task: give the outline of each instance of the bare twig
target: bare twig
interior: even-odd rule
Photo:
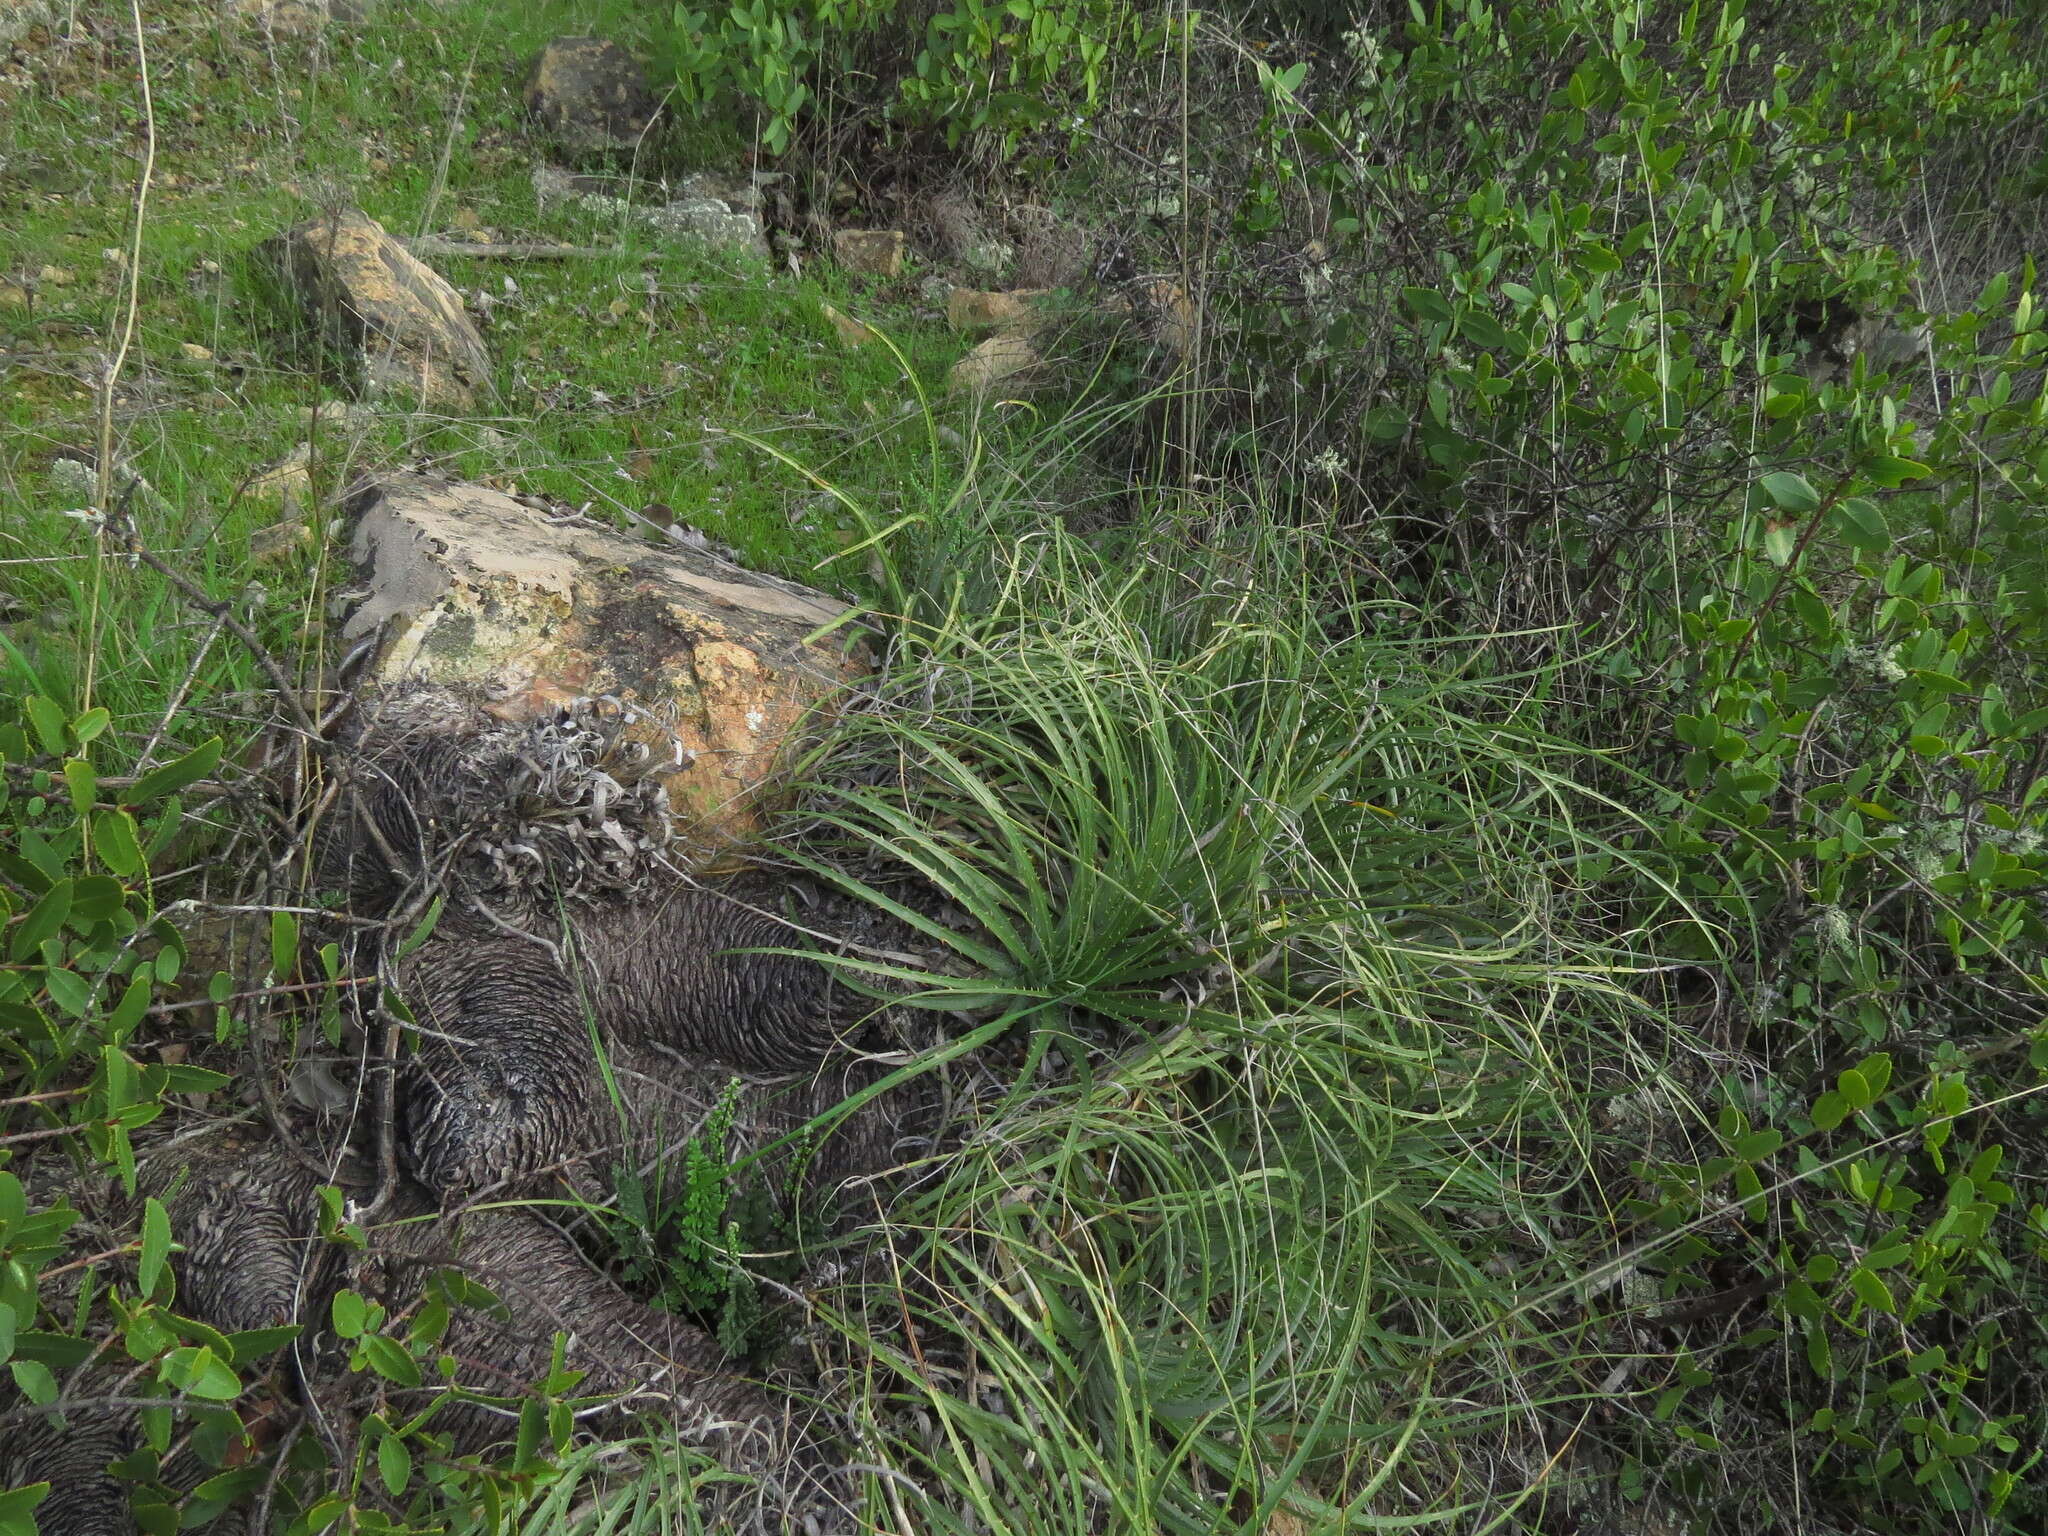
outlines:
[[[614,258],[623,253],[616,247],[558,245],[537,242],[474,243],[430,236],[403,237],[397,242],[415,256],[458,257],[513,260],[590,259]]]

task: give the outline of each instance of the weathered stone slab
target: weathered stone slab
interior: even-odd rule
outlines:
[[[263,254],[276,267],[304,311],[306,324],[324,331],[331,345],[356,360],[365,390],[395,389],[414,394],[426,405],[466,411],[474,402],[474,389],[490,380],[489,355],[456,290],[404,248],[376,221],[357,209],[342,209],[307,221],[264,245]]]
[[[907,251],[907,236],[900,230],[863,230],[841,229],[833,234],[833,252],[837,263],[853,272],[889,279],[901,276]]]
[[[1043,320],[1040,304],[1049,297],[1049,290],[984,291],[955,286],[949,291],[946,306],[948,323],[957,330],[970,331],[997,329],[1032,330]]]
[[[640,62],[611,40],[593,37],[556,38],[541,49],[530,66],[522,89],[525,108],[565,152],[578,153],[634,150],[651,124],[657,106]]]
[[[389,686],[419,681],[480,690],[505,720],[533,720],[578,699],[611,698],[644,717],[632,730],[652,750],[680,828],[711,852],[756,833],[764,796],[802,724],[866,671],[866,660],[840,636],[809,638],[847,613],[845,605],[821,593],[744,569],[701,550],[645,542],[581,519],[554,520],[497,491],[398,474],[361,485],[348,498],[355,522],[352,552],[369,590],[343,629],[348,645],[391,627],[371,666],[375,682]]]
[[[566,201],[605,218],[638,223],[659,239],[676,247],[767,261],[771,253],[760,209],[761,192],[755,183],[704,172],[692,174],[679,184],[676,197],[665,204],[641,204],[603,191],[603,178],[575,175],[558,167],[542,164],[532,174],[537,203],[545,210]]]

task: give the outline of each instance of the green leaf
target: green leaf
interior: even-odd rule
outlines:
[[[422,1378],[416,1360],[395,1340],[380,1334],[369,1334],[361,1337],[359,1346],[372,1369],[385,1378],[405,1387],[419,1387]]]
[[[107,1019],[108,1034],[118,1041],[126,1038],[147,1013],[153,990],[149,972],[145,971],[131,978],[118,1003]]]
[[[1822,1131],[1830,1131],[1838,1127],[1852,1111],[1849,1103],[1840,1093],[1831,1090],[1821,1094],[1814,1104],[1812,1116],[1815,1127]]]
[[[1510,337],[1504,327],[1490,315],[1474,309],[1462,316],[1459,323],[1461,333],[1476,346],[1493,351],[1503,350],[1509,347]]]
[[[1784,1139],[1782,1132],[1771,1127],[1752,1132],[1738,1139],[1732,1150],[1735,1156],[1751,1163],[1770,1157],[1782,1146]]]
[[[1887,456],[1880,456],[1863,465],[1863,473],[1877,486],[1889,489],[1899,487],[1905,480],[1923,478],[1932,472],[1927,465],[1915,461]]]
[[[16,1327],[16,1311],[12,1304],[0,1300],[0,1361],[6,1360],[13,1355]]]
[[[1888,1286],[1882,1278],[1868,1269],[1860,1266],[1850,1272],[1849,1282],[1852,1292],[1867,1306],[1874,1310],[1889,1314],[1895,1310],[1895,1302]]]
[[[1810,513],[1821,505],[1819,494],[1803,476],[1789,471],[1778,471],[1761,477],[1759,485],[1774,506],[1795,515]]]
[[[1735,1167],[1732,1183],[1738,1199],[1743,1202],[1746,1213],[1752,1221],[1762,1222],[1766,1217],[1767,1210],[1762,1194],[1761,1179],[1752,1165],[1745,1163]]]
[[[181,789],[206,777],[219,762],[223,749],[222,739],[216,736],[177,760],[146,773],[126,792],[123,803],[132,806],[141,805]]]
[[[128,893],[118,880],[103,875],[85,875],[73,882],[71,909],[67,919],[75,925],[81,920],[90,923],[103,922],[113,917],[125,906]]]
[[[157,1198],[149,1197],[145,1202],[140,1255],[138,1263],[138,1283],[141,1295],[148,1297],[154,1295],[162,1277],[171,1246],[171,1230],[167,1210]]]
[[[102,811],[93,818],[94,850],[101,863],[114,875],[124,878],[132,878],[141,872],[144,866],[138,830],[132,816],[125,810]]]
[[[1825,1381],[1833,1378],[1833,1356],[1824,1327],[1816,1323],[1809,1326],[1806,1333],[1806,1351],[1809,1364],[1814,1373]]]
[[[1833,511],[1836,527],[1846,543],[1860,554],[1879,554],[1890,547],[1892,538],[1880,509],[1867,498],[1846,499]]]
[[[397,947],[394,958],[402,960],[420,947],[432,934],[442,913],[444,898],[436,895],[418,924]]]
[[[335,1295],[331,1304],[331,1314],[334,1331],[342,1339],[353,1339],[362,1336],[367,1320],[367,1304],[362,1296],[352,1290],[345,1289]]]
[[[1613,250],[1596,242],[1588,242],[1580,246],[1577,253],[1580,265],[1587,271],[1597,275],[1618,271],[1622,265],[1621,259]]]
[[[301,1332],[300,1324],[291,1324],[267,1328],[243,1331],[228,1336],[232,1363],[237,1367],[245,1366],[293,1342]]]
[[[111,719],[110,713],[106,708],[97,706],[84,712],[73,721],[70,727],[72,739],[81,747],[89,744],[104,732]]]
[[[33,1512],[49,1492],[51,1483],[43,1481],[5,1492],[0,1492],[0,1536],[33,1536],[37,1529]]]
[[[43,972],[44,989],[53,1003],[73,1019],[83,1019],[92,1004],[92,985],[86,978],[73,971],[58,967],[50,967]]]
[[[1401,291],[1404,301],[1413,313],[1426,320],[1448,324],[1454,319],[1455,313],[1450,303],[1440,294],[1433,290],[1419,287],[1406,287]]]
[[[23,700],[23,707],[46,753],[51,756],[63,756],[67,749],[66,724],[63,714],[56,704],[40,696],[32,696]]]
[[[1776,566],[1783,567],[1790,563],[1797,546],[1797,525],[1789,523],[1772,523],[1767,526],[1764,534],[1763,545],[1765,555]]]
[[[188,1346],[173,1351],[159,1368],[162,1378],[169,1384],[202,1399],[221,1402],[231,1401],[241,1394],[242,1385],[233,1370],[206,1346]]]
[[[411,1478],[413,1464],[410,1451],[398,1435],[388,1432],[380,1440],[378,1448],[378,1465],[380,1475],[388,1492],[394,1497],[403,1493]]]
[[[270,937],[272,972],[277,982],[289,981],[295,974],[299,943],[299,926],[295,915],[282,909],[271,912]]]
[[[57,881],[14,927],[9,953],[12,960],[18,963],[26,961],[36,955],[44,941],[55,935],[61,928],[70,910],[73,893],[73,882],[67,879]]]
[[[63,764],[63,773],[74,811],[81,817],[88,815],[96,799],[97,777],[91,764],[83,759],[73,757]]]
[[[48,1366],[39,1361],[22,1359],[10,1362],[10,1373],[18,1388],[31,1403],[41,1406],[55,1401],[59,1392],[58,1382]]]

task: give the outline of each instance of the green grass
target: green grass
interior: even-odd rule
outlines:
[[[422,15],[401,8],[273,47],[198,7],[151,6],[145,15],[158,147],[141,235],[135,340],[112,403],[116,455],[162,494],[161,509],[140,508],[141,537],[181,560],[215,599],[262,588],[251,609],[272,642],[292,650],[332,572],[332,552],[261,568],[248,556],[248,535],[280,514],[244,493],[256,471],[311,440],[316,480],[330,498],[362,471],[402,464],[540,493],[620,520],[657,501],[761,567],[859,593],[865,565],[819,566],[852,541],[850,518],[728,433],[737,429],[787,448],[886,510],[931,473],[916,391],[888,347],[843,348],[819,308],[827,302],[885,328],[926,388],[937,388],[961,344],[918,307],[914,278],[880,291],[823,266],[799,276],[667,247],[578,208],[537,209],[529,172],[542,147],[527,141],[516,101],[519,65],[545,37],[600,26],[630,38],[643,19],[629,8],[550,6],[519,11],[471,2]],[[54,458],[94,456],[102,363],[126,315],[128,247],[141,127],[132,42],[111,17],[82,56],[46,66],[8,107],[12,139],[0,191],[10,236],[0,261],[33,302],[0,309],[0,343],[16,364],[0,400],[0,578],[11,597],[6,663],[18,688],[82,703],[81,653],[95,655],[94,697],[136,724],[176,688],[208,625],[175,609],[152,573],[110,570],[49,483]],[[354,202],[399,234],[488,228],[506,240],[560,240],[616,249],[612,256],[568,261],[438,260],[436,265],[465,295],[486,294],[496,396],[461,421],[390,407],[314,433],[303,414],[336,393],[266,300],[250,268],[253,247],[293,222]],[[193,697],[219,697],[251,682],[232,645],[205,659]],[[670,155],[733,152],[714,132]]]
[[[92,453],[109,402],[116,451],[154,490],[131,504],[145,542],[306,677],[326,654],[329,595],[347,580],[332,538],[265,565],[248,543],[281,509],[249,491],[255,472],[310,440],[324,536],[339,491],[364,471],[411,465],[546,495],[615,520],[657,501],[756,565],[860,599],[880,663],[873,690],[801,768],[781,837],[815,878],[893,910],[948,956],[943,966],[847,957],[844,973],[920,1012],[961,1121],[916,1188],[805,1277],[752,1258],[780,1345],[811,1363],[818,1405],[855,1433],[865,1512],[877,1530],[979,1533],[1823,1529],[1814,1489],[1917,1532],[1975,1505],[1995,1529],[2001,1477],[2037,1479],[2016,1439],[2039,1332],[1981,1318],[2025,1310],[2045,1218],[1996,1175],[2003,1146],[2029,1147],[2033,1077],[1963,1076],[2028,1041],[2035,980],[1995,971],[2011,1030],[1946,1037],[1946,950],[1899,987],[1832,898],[1789,927],[1767,893],[1721,886],[1759,822],[1728,815],[1695,841],[1673,714],[1715,715],[1662,634],[1674,602],[1658,574],[1618,598],[1612,633],[1469,634],[1359,554],[1362,523],[1311,460],[1250,499],[1131,485],[1139,423],[1196,400],[1118,399],[1138,373],[981,420],[943,391],[960,351],[910,278],[888,285],[667,250],[601,216],[535,205],[517,70],[546,36],[598,29],[659,53],[668,11],[616,4],[400,7],[275,46],[183,0],[145,7],[158,148],[138,261],[124,262],[141,138],[133,43],[112,11],[85,47],[39,55],[3,113],[0,275],[34,300],[0,307],[0,728],[19,694],[110,710],[101,767],[256,731],[277,710],[269,677],[215,615],[99,543],[50,463]],[[281,325],[248,261],[258,241],[335,203],[357,203],[401,234],[475,231],[609,248],[571,261],[434,258],[487,317],[495,389],[465,417],[379,408],[312,431],[304,413],[337,392]],[[492,1481],[528,1533],[714,1529],[750,1492],[696,1449],[654,1433]],[[51,865],[93,869],[61,788],[28,775],[9,829]],[[1810,983],[1838,965],[1838,996],[1902,998],[1845,1057]],[[81,1007],[20,1082],[69,1083],[103,1022]],[[733,169],[747,136],[733,121],[691,124],[663,154]],[[480,1474],[433,1467],[450,1529],[480,1528]],[[616,1218],[647,1237],[687,1226],[673,1183]],[[881,327],[893,344],[844,349],[820,310],[827,303]],[[628,1238],[613,1268],[658,1291],[667,1254]],[[1721,742],[1812,741],[1731,706]],[[133,273],[136,335],[110,403],[100,368],[123,328]],[[1588,713],[1606,643],[1630,708]],[[1415,473],[1376,437],[1359,486]],[[1865,1044],[1899,1053],[1901,1087],[1872,1089]],[[699,1298],[730,1277],[722,1250],[697,1255]],[[10,953],[0,983],[40,986],[32,960]],[[1791,897],[1821,846],[1782,861]]]
[[[830,1404],[864,1427],[893,1476],[877,1484],[871,1518],[943,1531],[1270,1530],[1277,1518],[1323,1529],[1499,1528],[1545,1498],[1544,1446],[1586,1414],[1623,1352],[1520,1302],[1535,1287],[1578,1281],[1608,1241],[1593,1121],[1607,1099],[1655,1082],[1684,1106],[1644,1033],[1625,964],[1555,906],[1549,872],[1602,848],[1609,812],[1573,783],[1572,749],[1508,722],[1515,690],[1458,678],[1458,648],[1407,643],[1398,612],[1361,610],[1351,640],[1330,643],[1327,550],[1250,514],[1217,516],[1195,550],[1154,536],[1145,563],[1089,549],[1051,525],[986,541],[985,605],[929,608],[905,629],[876,705],[842,727],[816,769],[800,830],[820,872],[883,870],[850,885],[885,903],[891,875],[913,870],[973,921],[922,925],[963,961],[944,973],[849,961],[846,968],[939,1012],[1015,1022],[1031,1041],[1020,1072],[988,1090],[931,1186],[868,1234],[886,1253],[822,1300],[844,1389]],[[1554,1474],[1557,1486],[1586,1477],[1584,1458]]]

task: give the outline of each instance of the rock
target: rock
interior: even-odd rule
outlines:
[[[833,255],[840,265],[855,272],[891,279],[901,274],[907,249],[907,238],[901,230],[838,230],[833,233]]]
[[[820,304],[821,312],[832,326],[840,342],[850,348],[864,345],[877,339],[876,334],[870,327],[845,314],[830,304]]]
[[[566,201],[600,217],[637,223],[665,242],[707,252],[767,261],[770,250],[759,208],[762,196],[756,183],[706,172],[695,173],[679,184],[679,196],[665,205],[640,205],[601,190],[607,183],[601,178],[577,175],[553,165],[540,164],[532,175],[537,203],[544,211]]]
[[[996,383],[1024,374],[1037,367],[1042,361],[1031,336],[1023,331],[1013,330],[999,333],[986,339],[955,364],[949,376],[952,392],[982,396]]]
[[[231,19],[253,24],[276,36],[299,36],[317,32],[330,21],[359,22],[367,16],[368,0],[223,0],[222,13]]]
[[[181,355],[185,358],[193,361],[202,362],[212,361],[214,357],[212,350],[201,344],[190,342],[182,342],[179,348]]]
[[[19,307],[27,307],[30,301],[30,297],[26,289],[12,282],[0,282],[0,306]]]
[[[1145,320],[1155,341],[1178,357],[1185,357],[1193,347],[1197,332],[1198,314],[1191,300],[1179,285],[1165,279],[1156,279],[1141,284],[1132,304]]]
[[[0,44],[10,43],[25,35],[32,27],[52,21],[56,14],[56,7],[47,0],[0,0]]]
[[[306,323],[326,331],[330,344],[355,362],[365,389],[398,389],[418,396],[424,405],[466,410],[474,403],[474,391],[491,377],[488,353],[457,292],[358,209],[343,209],[306,222],[264,245],[262,254],[277,268],[303,308]]]
[[[59,457],[51,462],[48,473],[50,487],[57,497],[83,507],[96,506],[99,490],[97,469],[79,458]],[[116,458],[112,490],[114,498],[128,497],[132,502],[157,516],[171,513],[170,504],[150,483],[127,464]]]
[[[316,406],[298,408],[298,419],[309,426],[315,423],[331,428],[368,425],[378,418],[379,412],[369,404],[342,400],[327,400]]]
[[[67,457],[58,457],[51,462],[48,473],[49,487],[58,499],[83,505],[90,505],[98,495],[97,473],[92,466],[78,459]]]
[[[52,265],[45,265],[38,272],[38,282],[47,286],[67,286],[75,280],[75,273],[70,269]]]
[[[283,458],[259,469],[244,487],[245,495],[258,500],[278,500],[288,508],[309,506],[313,498],[310,472],[311,446],[302,442]]]
[[[810,642],[807,637],[846,614],[845,605],[814,591],[745,570],[704,550],[652,544],[591,522],[549,519],[497,491],[414,476],[389,476],[363,484],[348,498],[355,525],[351,556],[363,570],[368,594],[345,623],[345,646],[374,635],[392,621],[368,675],[385,686],[420,681],[482,690],[496,715],[510,721],[534,720],[576,700],[607,697],[643,716],[631,729],[667,767],[657,771],[680,829],[709,856],[758,832],[762,798],[811,710],[834,699],[866,671],[865,659],[832,639]]]
[[[669,243],[766,260],[770,253],[765,231],[758,212],[733,206],[719,197],[686,197],[655,208],[629,209],[629,214]]]
[[[946,311],[949,324],[958,330],[1030,329],[1043,321],[1036,302],[1048,296],[1049,290],[1022,290],[1011,292],[982,291],[954,286],[947,295]]]
[[[315,545],[314,529],[301,517],[292,517],[256,530],[249,535],[248,548],[252,560],[259,565],[279,565],[287,563],[291,556]]]
[[[554,40],[541,49],[529,68],[523,88],[524,108],[566,152],[578,154],[637,149],[652,121],[657,107],[641,64],[622,47],[604,38],[566,37]]]

